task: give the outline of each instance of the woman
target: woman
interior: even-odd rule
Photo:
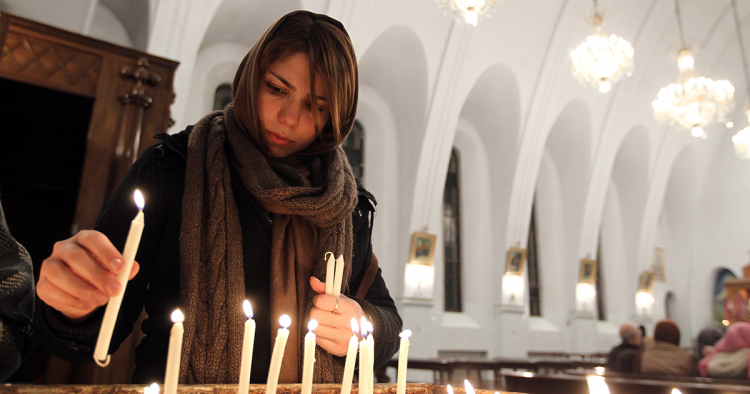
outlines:
[[[134,214],[132,191],[138,187],[146,197],[145,228],[134,266],[113,337],[111,352],[125,339],[144,306],[149,318],[141,325],[146,336],[136,350],[135,383],[163,380],[172,310],[180,306],[186,318],[180,381],[184,383],[235,383],[238,379],[243,324],[242,299],[251,299],[257,327],[251,382],[266,383],[272,340],[280,314],[291,314],[293,322],[279,381],[300,382],[302,337],[308,318],[318,319],[315,382],[340,382],[348,340],[351,336],[350,319],[366,316],[375,323],[376,366],[384,364],[396,351],[401,321],[371,253],[372,196],[357,185],[340,145],[354,123],[357,100],[357,68],[353,47],[343,25],[329,17],[299,10],[283,17],[267,30],[241,63],[233,83],[233,105],[204,117],[194,126],[174,136],[160,135],[162,143],[145,150],[101,212],[95,231],[84,231],[56,245],[52,255],[44,262],[37,289],[44,304],[37,320],[43,340],[54,354],[71,360],[90,361],[106,299],[121,291],[113,281],[122,264],[119,252]],[[343,255],[346,265],[341,299],[324,294],[325,252]]]
[[[750,378],[750,373],[748,369],[750,354],[750,323],[742,322],[738,322],[731,325],[723,337],[716,343],[714,348],[715,352],[704,357],[699,363],[699,369],[702,377],[725,378],[746,379]]]

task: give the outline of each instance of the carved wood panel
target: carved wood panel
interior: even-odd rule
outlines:
[[[102,57],[72,47],[43,41],[21,34],[9,31],[4,44],[0,61],[0,75],[13,77],[34,84],[44,83],[55,86],[63,90],[91,97],[96,97],[96,91],[102,64]]]

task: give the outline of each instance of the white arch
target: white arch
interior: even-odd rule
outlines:
[[[214,99],[216,88],[223,83],[232,83],[239,64],[250,48],[240,44],[227,42],[218,44],[204,49],[198,54],[194,71],[187,104],[188,110],[184,120],[189,124],[193,124],[213,110]]]
[[[396,154],[398,141],[396,122],[386,100],[374,89],[367,85],[360,85],[357,118],[365,129],[364,160],[365,186],[378,200],[377,212],[372,236],[373,250],[378,257],[383,276],[393,295],[401,295],[403,290],[403,269],[407,254],[399,252],[397,247],[398,241],[393,230],[399,227],[399,184],[394,176],[399,170],[399,158]]]
[[[401,217],[408,216],[417,176],[416,168],[419,159],[418,152],[423,143],[424,131],[424,115],[427,103],[427,81],[426,60],[422,43],[411,28],[404,26],[394,26],[382,33],[360,59],[359,70],[360,85],[369,87],[378,93],[388,105],[396,126],[398,141],[392,152],[398,157],[399,171],[393,174],[398,181],[398,204]],[[398,226],[398,245],[396,249],[402,257],[408,255],[410,229],[403,226]]]

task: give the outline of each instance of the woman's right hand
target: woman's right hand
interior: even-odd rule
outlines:
[[[121,254],[104,234],[94,230],[82,230],[69,239],[55,243],[51,256],[43,261],[36,289],[40,299],[73,321],[82,321],[96,309],[108,302],[110,297],[119,294],[122,290],[116,276],[124,267],[124,261]],[[139,270],[139,265],[134,261],[128,280],[133,278]]]

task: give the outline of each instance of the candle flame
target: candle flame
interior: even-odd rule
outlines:
[[[403,331],[399,334],[399,337],[404,337],[408,338],[411,337],[412,333],[412,331],[408,329]]]
[[[522,375],[523,377],[530,378],[534,376],[535,375],[531,372],[523,372]]]
[[[145,202],[143,196],[140,191],[137,188],[134,193],[134,199],[136,204],[139,209],[139,210],[143,210],[145,206]]]
[[[309,331],[313,331],[318,327],[318,323],[317,320],[313,319],[311,319],[308,324],[308,329]]]
[[[287,315],[285,314],[281,316],[279,320],[279,324],[284,328],[286,329],[287,328],[291,325],[291,319],[289,315]]]
[[[356,318],[352,318],[351,321],[351,327],[354,335],[358,334],[359,330],[359,326],[358,326]]]
[[[450,394],[454,394],[454,392],[453,388],[449,383],[446,388],[447,389],[447,393]]]
[[[157,383],[153,383],[149,386],[145,387],[143,393],[146,394],[159,394],[160,392],[160,388],[158,384]]]
[[[468,394],[475,394],[475,391],[473,387],[469,381],[467,379],[464,380],[465,389],[465,393]]]
[[[369,334],[370,334],[374,332],[374,328],[372,323],[368,321],[366,323],[366,329],[368,333]]]
[[[366,336],[367,332],[367,321],[365,317],[363,315],[360,320],[360,329],[361,329],[360,333],[363,338]]]
[[[597,375],[603,376],[605,372],[605,368],[601,366],[597,366],[596,368],[595,366],[595,371]]]
[[[174,323],[182,323],[184,320],[184,315],[178,308],[172,313],[171,318]]]
[[[249,301],[248,300],[244,300],[243,303],[243,308],[244,312],[248,319],[252,319],[253,317],[253,310],[251,305]]]

